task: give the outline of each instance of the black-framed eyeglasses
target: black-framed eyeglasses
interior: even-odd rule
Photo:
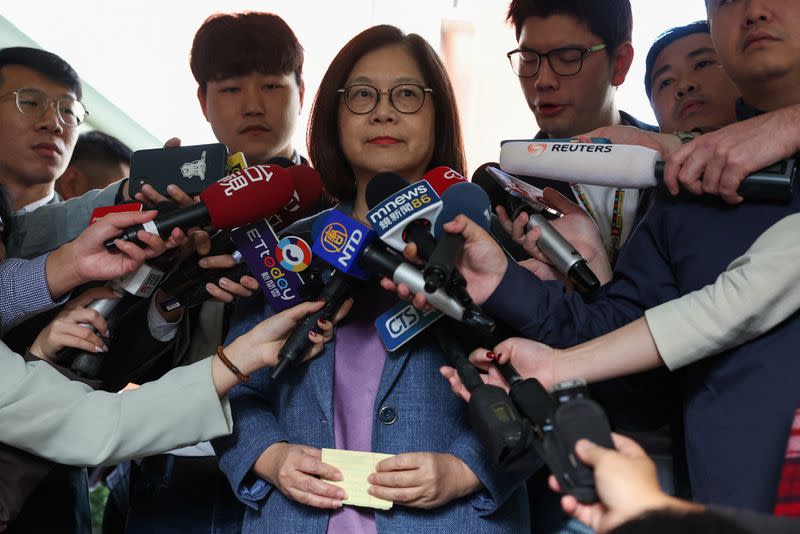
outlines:
[[[51,106],[55,104],[56,113],[61,124],[67,127],[76,127],[83,123],[88,113],[85,107],[79,100],[67,95],[55,99],[51,98],[41,90],[34,88],[24,88],[1,95],[0,100],[14,95],[16,106],[21,113],[38,118],[43,116]]]
[[[589,54],[606,48],[606,44],[600,44],[588,48],[568,47],[555,49],[545,53],[541,53],[525,48],[518,48],[507,53],[511,66],[516,75],[521,78],[529,78],[535,76],[539,71],[542,63],[541,58],[546,57],[554,73],[561,76],[572,76],[577,74],[581,71],[585,56]]]
[[[337,90],[337,92],[343,94],[346,107],[354,114],[366,114],[375,109],[379,102],[381,95],[388,94],[391,105],[399,112],[405,114],[413,114],[420,110],[425,102],[426,94],[433,93],[433,89],[417,84],[406,83],[397,85],[387,90],[380,90],[368,84],[354,84]]]

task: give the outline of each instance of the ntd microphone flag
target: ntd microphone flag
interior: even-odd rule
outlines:
[[[370,273],[362,268],[358,263],[361,253],[368,245],[377,240],[375,232],[336,209],[330,211],[328,218],[322,223],[319,234],[315,238],[312,248],[312,253],[324,260],[338,270],[357,278],[366,279],[370,278]]]

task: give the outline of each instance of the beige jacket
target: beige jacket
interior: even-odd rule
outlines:
[[[218,398],[212,379],[210,357],[193,365],[175,369],[157,381],[148,383],[137,389],[119,394],[95,391],[84,384],[68,380],[44,362],[28,363],[0,342],[0,442],[19,448],[60,463],[76,465],[112,464],[131,457],[145,456],[229,434],[232,430],[232,421],[227,398]]]

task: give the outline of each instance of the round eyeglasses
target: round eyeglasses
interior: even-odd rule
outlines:
[[[553,72],[561,76],[572,76],[577,74],[581,71],[585,56],[589,54],[606,48],[606,44],[601,44],[588,48],[567,47],[555,49],[545,53],[541,53],[525,48],[519,48],[507,53],[512,69],[519,78],[529,78],[534,76],[539,72],[542,61],[542,57],[546,57]]]
[[[6,98],[12,95],[15,97],[16,107],[21,113],[38,118],[43,116],[54,103],[59,122],[65,127],[76,127],[83,123],[88,112],[80,101],[70,96],[63,96],[56,99],[51,98],[41,90],[34,88],[24,88],[2,95],[0,99]]]
[[[433,93],[432,89],[416,84],[400,84],[387,90],[381,90],[366,84],[354,84],[336,91],[343,94],[346,107],[354,114],[367,114],[374,110],[383,94],[388,94],[391,105],[399,112],[405,114],[413,114],[420,110],[425,101],[426,93]]]

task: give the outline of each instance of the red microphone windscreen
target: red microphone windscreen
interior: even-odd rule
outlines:
[[[310,210],[315,206],[321,195],[323,190],[323,186],[320,174],[316,170],[309,166],[305,165],[297,165],[285,168],[293,180],[294,186],[294,192],[288,203],[276,214],[275,218],[280,220],[282,228],[307,215]]]
[[[225,229],[245,225],[274,214],[284,207],[294,192],[294,183],[287,170],[275,165],[256,165],[237,171],[213,184],[200,193],[200,199],[207,207],[212,228]]]
[[[437,194],[441,196],[450,186],[467,181],[465,178],[456,171],[446,166],[439,166],[428,171],[422,178],[423,179],[428,181]]]

